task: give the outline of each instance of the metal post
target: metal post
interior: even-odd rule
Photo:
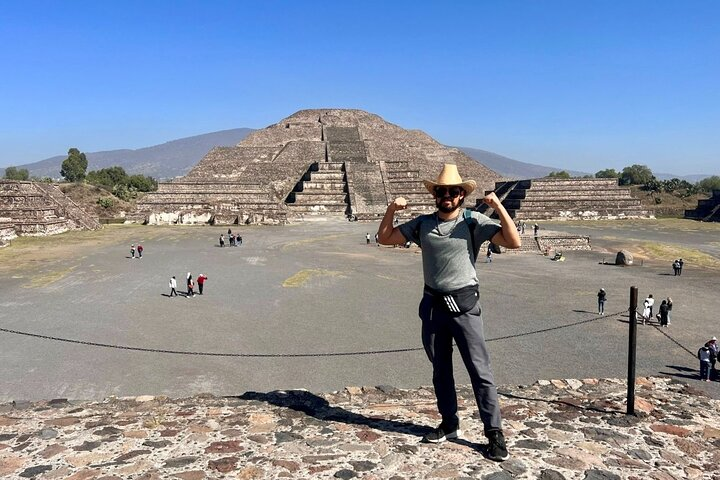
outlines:
[[[627,415],[635,415],[635,383],[636,375],[635,371],[636,361],[636,348],[637,326],[637,311],[638,287],[632,286],[630,290],[629,321],[629,334],[628,357],[628,373],[627,386],[628,390],[627,397]]]

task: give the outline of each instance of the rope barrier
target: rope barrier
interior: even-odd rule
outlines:
[[[686,352],[695,358],[697,358],[697,355],[676,340],[662,329],[659,325],[653,325],[654,328],[666,337],[666,338]]]
[[[264,358],[288,358],[311,357],[331,357],[373,355],[419,351],[424,350],[423,347],[349,352],[336,352],[267,354],[237,353],[209,352],[189,351],[149,348],[128,346],[86,341],[45,335],[9,329],[0,327],[1,332],[41,339],[75,344],[105,348],[153,353],[200,356],[223,357]],[[489,339],[485,342],[490,342],[503,340],[561,329],[618,316],[626,311],[606,315],[559,326]]]

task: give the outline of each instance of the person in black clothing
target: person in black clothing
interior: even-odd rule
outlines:
[[[601,288],[598,293],[597,295],[598,299],[598,314],[600,315],[604,315],[604,306],[606,299],[606,293],[604,289],[605,288]]]
[[[660,322],[660,326],[667,327],[668,325],[668,318],[669,312],[667,300],[663,300],[659,308]]]
[[[678,269],[678,275],[682,275],[682,271],[684,263],[684,262],[682,258],[681,257],[678,261],[679,268]]]

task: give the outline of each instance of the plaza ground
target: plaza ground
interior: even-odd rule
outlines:
[[[0,359],[4,368],[0,384],[0,401],[61,398],[86,399],[145,394],[179,397],[203,392],[236,396],[244,392],[302,388],[312,391],[334,391],[350,385],[391,385],[408,388],[431,384],[431,368],[421,347],[417,307],[423,284],[419,250],[366,246],[365,233],[375,234],[377,223],[329,221],[279,227],[233,226],[244,238],[243,246],[218,248],[217,239],[228,227],[192,226],[109,226],[98,232],[75,232],[47,238],[20,239],[0,252],[0,328],[58,338],[54,340],[0,331]],[[657,300],[670,296],[675,301],[670,329],[638,326],[637,375],[666,375],[690,382],[720,399],[720,383],[697,382],[697,348],[711,336],[720,334],[717,316],[720,306],[720,225],[677,220],[627,222],[541,223],[541,232],[552,230],[591,235],[593,252],[565,252],[566,262],[553,262],[539,254],[497,254],[491,264],[477,263],[486,331],[497,384],[528,384],[542,378],[624,378],[627,373],[629,287],[639,286],[641,300],[651,292]],[[182,292],[186,273],[208,275],[205,296],[168,298],[168,279],[175,274]],[[605,264],[620,247],[637,254],[639,265],[625,268]],[[176,354],[103,347],[67,342],[58,339],[194,353]],[[609,292],[605,318],[596,316],[596,293],[601,286]],[[682,277],[673,277],[670,263],[675,255],[687,260]],[[144,259],[129,259],[131,242],[145,246]],[[456,356],[457,383],[469,383],[460,359]],[[404,352],[371,353],[399,349]]]

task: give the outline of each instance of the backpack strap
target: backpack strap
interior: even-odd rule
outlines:
[[[475,233],[477,225],[477,221],[473,221],[472,214],[472,210],[468,208],[465,208],[463,214],[464,220],[468,226],[470,234],[471,243],[473,255],[473,265],[476,261],[479,253],[479,246],[476,245]]]

